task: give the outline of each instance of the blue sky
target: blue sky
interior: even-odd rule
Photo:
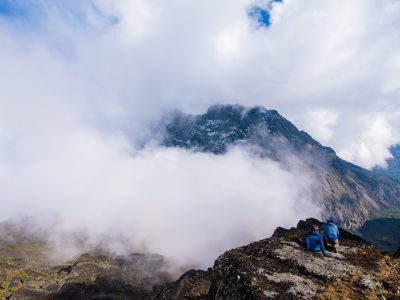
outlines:
[[[51,2],[23,0],[0,0],[0,17],[6,18],[15,22],[19,22],[34,27],[39,25],[50,13],[53,17],[55,13],[75,26],[89,28],[94,25],[90,23],[88,13],[96,17],[97,22],[107,25],[112,25],[118,22],[118,18],[114,16],[105,14],[91,1],[70,1],[67,3],[61,0],[52,0]]]
[[[271,24],[270,18],[270,14],[268,10],[263,8],[257,7],[253,7],[249,12],[249,16],[257,21],[260,26],[269,27]]]
[[[253,6],[249,11],[249,15],[250,17],[255,19],[261,27],[268,27],[271,25],[270,12],[273,7],[274,2],[275,3],[281,3],[284,1],[282,0],[272,0],[267,3],[267,7]]]
[[[16,1],[6,0],[1,0],[0,3],[0,14],[4,16],[12,16],[24,14],[24,7],[19,5],[18,4]]]
[[[72,1],[54,0],[48,1],[36,0],[0,0],[0,21],[3,20],[5,25],[7,25],[11,28],[18,30],[18,35],[29,36],[36,42],[45,44],[48,50],[65,62],[71,62],[76,60],[76,44],[75,37],[85,33],[90,34],[100,34],[105,31],[106,27],[114,25],[118,22],[118,18],[104,13],[91,1]]]
[[[39,22],[40,18],[44,17],[46,12],[45,11],[44,3],[39,1],[19,0],[0,0],[0,16],[15,20],[25,21],[34,24]],[[73,18],[75,22],[78,21],[83,25],[87,25],[87,20],[80,4],[75,5],[80,2],[71,2],[66,6],[64,1],[53,0],[53,4],[61,8],[59,12],[64,12],[64,17]],[[255,6],[249,10],[249,16],[255,18],[261,26],[267,27],[271,25],[270,20],[270,11],[274,2],[283,2],[283,0],[271,0],[266,7]],[[89,5],[94,13],[96,13],[99,17],[103,18],[106,23],[113,24],[118,22],[118,18],[114,16],[108,16],[102,13],[91,1],[87,1],[83,7]]]
[[[46,11],[45,2],[25,0],[0,0],[0,16],[32,25],[37,25],[40,21],[40,19],[45,17]],[[118,17],[106,15],[99,10],[97,6],[90,1],[84,2],[71,2],[65,5],[65,2],[57,0],[53,0],[52,7],[56,7],[60,8],[58,12],[62,14],[66,18],[73,23],[77,23],[84,27],[89,25],[85,14],[87,7],[90,7],[91,11],[108,24],[114,24],[118,22]],[[283,2],[283,0],[271,0],[267,5],[267,7],[254,6],[249,11],[249,17],[256,19],[260,26],[268,27],[271,25],[270,16],[270,11],[274,2]]]
[[[8,0],[0,0],[0,18],[6,18],[12,21],[27,22],[31,25],[37,21],[37,17],[39,12],[39,6],[28,1],[20,0],[22,1]]]

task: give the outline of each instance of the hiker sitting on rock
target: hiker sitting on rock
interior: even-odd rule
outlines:
[[[336,253],[340,252],[339,251],[339,232],[338,228],[334,223],[333,219],[331,217],[327,222],[327,223],[322,225],[321,228],[325,241],[327,245],[333,247]]]
[[[310,251],[322,251],[323,255],[325,256],[327,255],[325,249],[322,235],[320,234],[318,226],[314,225],[312,226],[311,227],[311,231],[308,232],[306,238],[305,236],[304,242],[306,249]]]

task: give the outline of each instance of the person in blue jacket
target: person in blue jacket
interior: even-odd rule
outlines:
[[[314,225],[313,225],[304,240],[306,249],[310,251],[322,251],[323,255],[325,256],[327,255],[325,249],[322,235],[320,234],[318,226]]]
[[[339,231],[338,227],[334,224],[334,222],[332,218],[326,221],[328,222],[327,223],[322,225],[321,229],[323,233],[326,244],[333,247],[334,248],[336,253],[339,253]]]

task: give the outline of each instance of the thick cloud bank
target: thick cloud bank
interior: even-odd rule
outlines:
[[[47,233],[50,241],[67,255],[77,254],[82,248],[68,242],[68,233],[84,232],[87,237],[85,247],[101,244],[119,253],[145,250],[162,254],[181,266],[195,264],[207,267],[224,250],[269,236],[277,226],[293,226],[299,218],[318,216],[319,210],[311,201],[312,177],[296,166],[291,170],[282,169],[277,162],[255,157],[240,149],[233,149],[223,156],[191,152],[175,149],[152,149],[142,150],[134,154],[129,153],[127,146],[122,140],[104,140],[88,135],[70,137],[62,142],[54,155],[27,165],[23,164],[3,172],[1,178],[2,186],[0,197],[7,200],[0,213],[0,218],[11,216],[33,216],[34,226],[39,219],[42,226],[51,226]]]

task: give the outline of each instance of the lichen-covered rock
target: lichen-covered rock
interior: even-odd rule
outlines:
[[[46,243],[36,236],[30,235],[18,227],[0,223],[0,299],[17,300],[25,300],[40,299],[44,300],[79,299],[83,300],[100,298],[120,300],[131,299],[142,299],[150,295],[154,286],[162,285],[173,280],[167,271],[168,264],[161,255],[133,253],[125,256],[116,256],[101,250],[83,254],[69,262],[59,262],[51,260],[47,255],[48,251]]]
[[[209,299],[209,293],[211,284],[212,276],[212,270],[210,269],[206,271],[198,270],[191,270],[182,275],[178,280],[167,285],[162,289],[158,292],[154,293],[153,299],[163,300],[174,299],[188,299],[205,300]]]

